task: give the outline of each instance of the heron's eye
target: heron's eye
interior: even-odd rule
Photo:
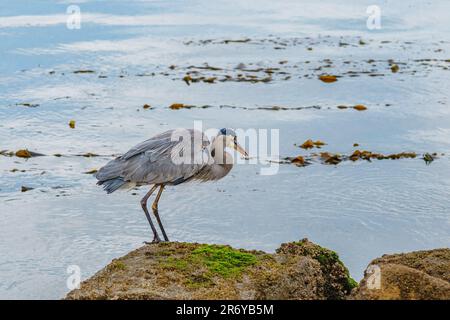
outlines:
[[[234,144],[237,144],[237,138],[238,137],[234,136]]]

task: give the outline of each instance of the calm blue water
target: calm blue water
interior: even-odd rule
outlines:
[[[445,1],[412,1],[402,4],[397,1],[379,1],[382,17],[380,30],[368,30],[366,9],[372,1],[323,2],[306,1],[94,1],[77,1],[82,11],[81,30],[69,30],[66,26],[68,1],[0,2],[0,150],[16,150],[24,148],[49,155],[57,153],[65,156],[24,159],[0,156],[0,298],[62,298],[66,292],[67,265],[80,265],[83,279],[89,277],[115,257],[123,255],[151,238],[150,230],[138,202],[147,189],[106,195],[85,172],[102,166],[115,154],[119,154],[156,133],[175,127],[192,127],[195,120],[202,120],[204,127],[261,128],[280,130],[280,155],[291,156],[310,153],[295,146],[309,138],[326,141],[323,151],[351,154],[355,142],[363,149],[389,154],[404,151],[445,153],[427,167],[421,159],[346,163],[328,167],[317,162],[304,168],[283,164],[276,175],[262,176],[259,171],[265,164],[236,166],[229,176],[214,184],[193,184],[167,189],[160,203],[160,212],[171,240],[224,243],[239,247],[274,251],[280,243],[305,238],[337,251],[355,279],[360,279],[367,264],[381,254],[450,246],[450,69],[449,3]],[[226,82],[185,84],[181,79],[191,65],[199,66],[205,63],[226,69],[219,72],[201,71],[209,75],[237,75],[236,66],[241,63],[253,67],[278,67],[292,77],[284,81],[285,75],[274,75],[271,83]],[[320,105],[321,110],[271,111],[222,108],[171,110],[166,107],[176,102],[198,105],[229,105],[252,108],[276,105],[290,107]],[[316,79],[324,71],[344,76],[334,83],[328,85]],[[336,105],[366,104],[368,111],[338,110]],[[372,77],[362,72],[359,77],[345,76],[351,70],[384,74]],[[225,39],[252,39],[247,43],[219,44]],[[399,64],[401,70],[395,74],[390,71],[389,58]],[[90,158],[74,156],[88,152],[103,156]],[[74,70],[95,70],[93,74],[73,74]],[[288,44],[279,51],[270,40]],[[198,40],[214,39],[212,44],[199,45]],[[69,129],[68,122],[76,119],[76,129]],[[39,104],[33,108],[17,105],[22,103]],[[36,188],[22,194],[21,186]],[[153,109],[143,111],[142,104],[151,104]]]

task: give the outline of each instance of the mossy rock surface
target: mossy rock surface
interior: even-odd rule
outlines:
[[[298,242],[282,244],[275,254],[233,248],[229,246],[191,243],[180,243],[174,242],[146,245],[118,259],[114,259],[111,263],[92,277],[81,284],[81,288],[72,291],[67,295],[66,299],[344,299],[350,292],[352,288],[348,271],[333,251],[323,248],[304,239]]]
[[[341,299],[351,292],[353,288],[358,286],[357,282],[351,277],[348,270],[339,258],[338,254],[331,250],[320,246],[311,242],[307,239],[300,240],[302,241],[282,244],[277,251],[278,254],[286,254],[309,257],[319,262],[323,276],[326,280],[323,288],[324,294],[328,299]]]

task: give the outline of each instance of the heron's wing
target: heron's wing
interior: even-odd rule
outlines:
[[[143,153],[147,151],[152,151],[157,152],[159,149],[161,152],[165,149],[176,143],[176,141],[171,141],[171,137],[174,130],[169,130],[140,143],[132,148],[127,152],[119,158],[127,160],[135,156]]]
[[[194,176],[209,162],[209,152],[207,148],[209,141],[201,131],[182,129],[184,130],[171,130],[156,136],[137,145],[120,158],[123,163],[121,176],[127,181],[139,183],[144,183],[157,184],[162,183],[177,184],[186,181]]]

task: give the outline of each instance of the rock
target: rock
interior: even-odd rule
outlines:
[[[359,287],[351,277],[336,253],[304,239],[300,241],[282,244],[273,254],[257,251],[234,249],[229,246],[192,243],[181,243],[173,242],[147,245],[131,252],[122,258],[116,259],[89,279],[81,283],[81,287],[68,293],[65,299],[353,299],[450,299],[450,249],[439,249],[401,254],[385,255],[371,262]]]
[[[357,284],[350,278],[348,270],[339,259],[336,253],[304,239],[298,242],[282,244],[274,254],[232,248],[228,246],[191,243],[178,243],[174,242],[145,245],[121,258],[113,260],[110,264],[89,279],[81,283],[81,287],[68,293],[65,299],[344,299]]]
[[[402,254],[386,255],[372,261],[366,270],[365,275],[358,288],[352,294],[351,299],[363,299],[367,300],[390,299],[434,299],[442,299],[446,300],[450,299],[450,248],[414,252]]]

